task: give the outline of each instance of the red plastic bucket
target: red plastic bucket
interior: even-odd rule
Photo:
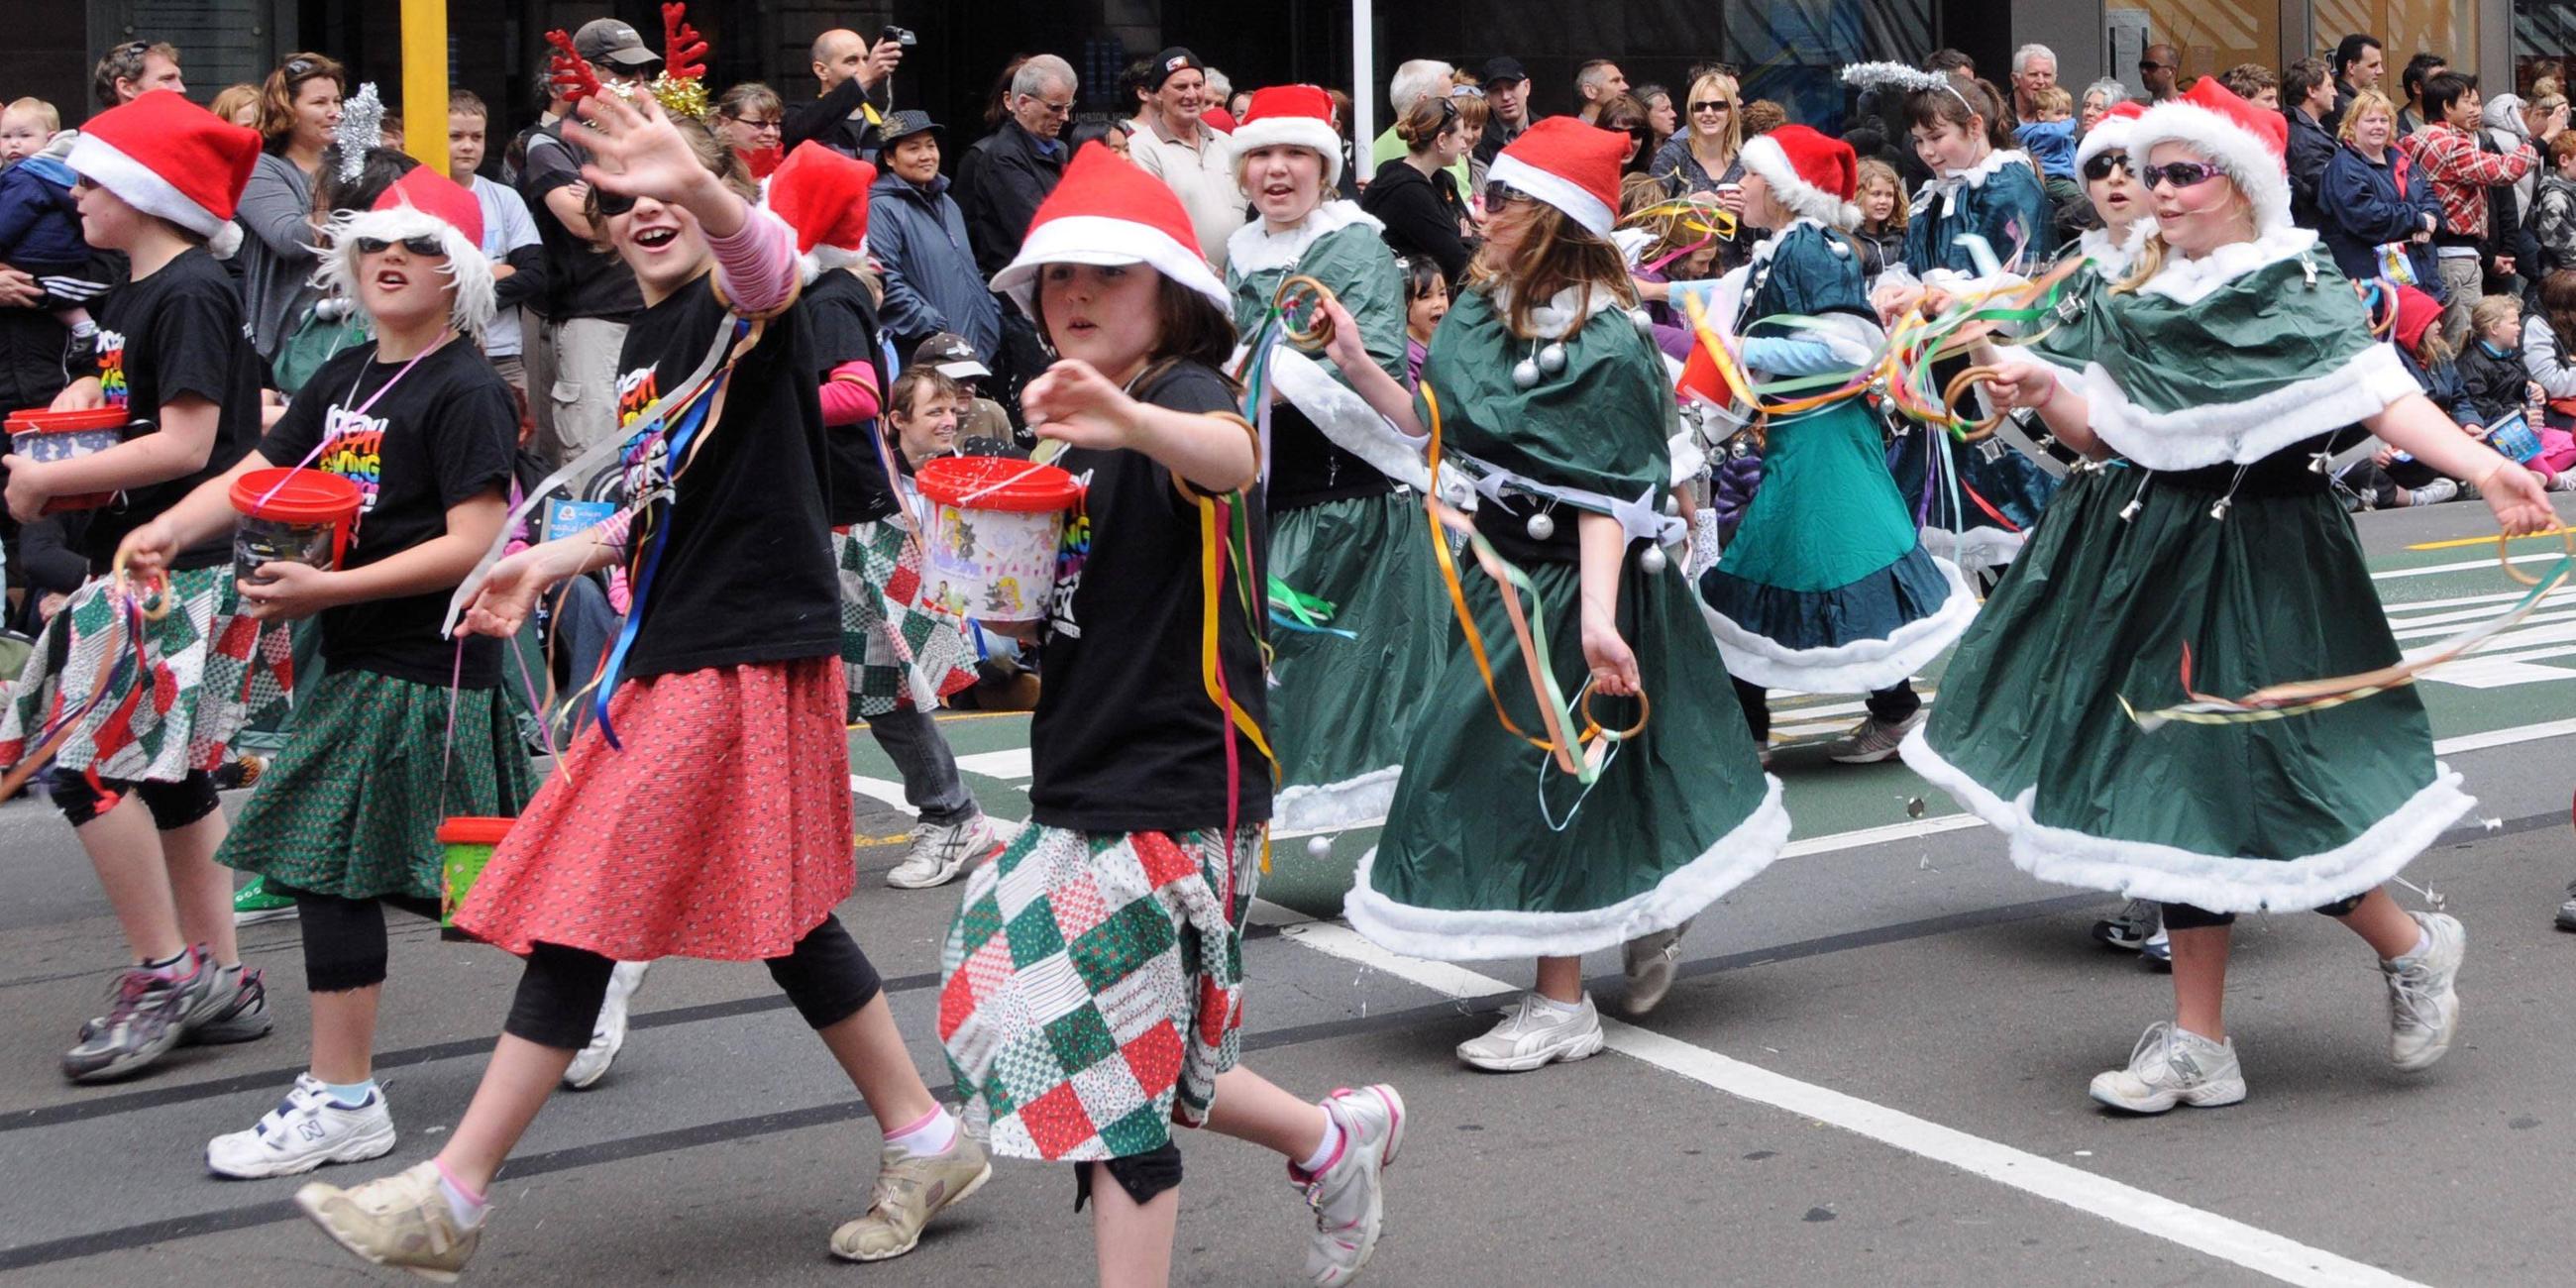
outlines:
[[[42,409],[27,409],[8,414],[4,424],[14,453],[35,462],[52,462],[95,454],[121,442],[130,419],[123,407],[100,408],[58,412]],[[43,513],[96,509],[111,502],[114,492],[56,496],[49,501]]]
[[[931,507],[924,575],[929,598],[950,613],[1001,626],[1031,626],[1044,620],[1050,600],[1065,511],[1079,500],[1082,488],[1065,470],[1024,460],[989,457],[938,457],[922,464],[917,476],[918,488]]]
[[[364,497],[357,485],[344,477],[312,469],[276,467],[246,472],[234,481],[229,496],[238,515],[233,558],[237,576],[249,580],[263,563],[288,562],[337,569]]]

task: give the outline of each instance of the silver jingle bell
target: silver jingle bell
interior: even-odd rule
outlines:
[[[1318,835],[1309,838],[1306,844],[1306,852],[1309,858],[1320,861],[1330,858],[1333,846],[1332,837]]]
[[[1658,575],[1664,572],[1668,565],[1668,558],[1663,548],[1659,545],[1649,545],[1641,554],[1639,562],[1643,571],[1651,575]]]
[[[1512,371],[1512,380],[1516,387],[1522,390],[1534,388],[1541,378],[1540,368],[1535,360],[1526,358],[1516,363]]]
[[[1554,376],[1562,373],[1566,368],[1568,360],[1565,346],[1560,342],[1551,342],[1540,350],[1537,359],[1539,368],[1545,375]]]
[[[1525,525],[1526,532],[1532,540],[1544,542],[1551,539],[1555,531],[1555,524],[1551,516],[1545,512],[1531,514]]]

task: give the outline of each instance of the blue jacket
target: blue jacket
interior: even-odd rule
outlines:
[[[2410,162],[2392,146],[2386,163],[2374,164],[2349,145],[2339,147],[2328,163],[2319,190],[2320,236],[2343,274],[2361,282],[2381,276],[2374,249],[2381,244],[2405,240],[2424,228],[2427,215],[2438,221],[2442,213],[2429,178],[2414,171]],[[2432,291],[2437,282],[2431,243],[2410,243],[2409,255],[2419,286]]]
[[[0,261],[33,273],[63,270],[87,264],[93,253],[85,241],[71,189],[75,176],[62,162],[42,155],[27,158],[0,172]]]
[[[965,338],[988,365],[997,359],[1002,334],[1000,307],[977,268],[960,208],[947,194],[949,180],[942,175],[923,189],[888,171],[872,184],[867,244],[882,269],[885,295],[880,317],[887,332],[907,345],[935,332],[951,331]]]

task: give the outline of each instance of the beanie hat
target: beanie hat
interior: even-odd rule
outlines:
[[[90,119],[66,160],[75,172],[138,209],[208,239],[209,247],[221,257],[239,245],[240,231],[231,221],[261,151],[258,133],[229,123],[171,90],[155,90]]]
[[[1240,187],[1245,155],[1256,149],[1277,146],[1303,147],[1319,154],[1324,163],[1322,186],[1328,192],[1337,187],[1342,167],[1341,139],[1332,122],[1332,105],[1326,92],[1312,84],[1266,87],[1255,92],[1232,136],[1236,180]]]
[[[1201,294],[1230,315],[1232,296],[1198,249],[1197,235],[1175,192],[1154,176],[1096,141],[1085,144],[1068,164],[1058,185],[1037,209],[1017,256],[992,279],[992,289],[1010,294],[1027,314],[1035,317],[1034,290],[1040,269],[1052,263],[1110,266],[1143,264]]]
[[[1785,125],[1743,142],[1740,156],[1746,169],[1764,179],[1781,205],[1794,214],[1818,221],[1836,230],[1857,227],[1860,213],[1851,200],[1856,190],[1856,156],[1849,144],[1802,124]]]
[[[2443,314],[2443,306],[2431,295],[2416,287],[2400,286],[2396,293],[2396,313],[2392,335],[2403,347],[2411,352],[2419,345],[2425,332]]]
[[[763,204],[794,230],[807,282],[828,270],[864,262],[869,210],[869,190],[878,175],[875,167],[809,140],[799,145],[767,180]]]
[[[1607,238],[1615,226],[1620,205],[1620,169],[1632,139],[1623,132],[1601,129],[1570,116],[1553,116],[1536,122],[1497,155],[1488,172],[1489,182],[1508,186],[1550,205],[1596,236]]]
[[[2133,155],[2141,158],[2158,143],[2183,143],[2223,171],[2250,200],[2255,211],[2258,237],[2291,227],[2290,189],[2286,171],[2287,120],[2280,112],[2262,109],[2226,89],[2215,77],[2202,77],[2185,95],[2146,110],[2131,129],[2127,145]]]
[[[2135,123],[2145,111],[2144,105],[2132,102],[2123,102],[2112,107],[2079,140],[2075,155],[2075,164],[2078,170],[2095,155],[2114,150],[2127,151],[2134,136]],[[2131,171],[2133,175],[2143,168],[2144,157],[2133,157]]]
[[[326,245],[313,284],[356,304],[360,299],[359,240],[395,242],[417,237],[435,237],[444,249],[445,264],[442,270],[455,290],[450,322],[465,336],[478,336],[496,313],[495,282],[491,262],[481,248],[483,225],[480,201],[470,191],[424,165],[406,172],[386,189],[369,211],[340,211],[326,227]]]

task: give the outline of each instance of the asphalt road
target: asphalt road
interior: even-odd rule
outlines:
[[[2576,940],[2549,925],[2576,862],[2567,809],[2576,756],[2576,596],[2563,596],[2476,662],[2424,687],[2446,755],[2482,800],[2477,812],[2407,872],[2468,924],[2464,1040],[2436,1070],[2408,1077],[2387,1069],[2381,984],[2365,949],[2322,917],[2247,918],[2240,929],[2229,1011],[2253,1094],[2242,1106],[2138,1121],[2106,1116],[2083,1092],[2170,1003],[2167,983],[2085,936],[2115,898],[2037,884],[2011,867],[1995,838],[1898,766],[1833,767],[1812,748],[1852,715],[1845,699],[1782,700],[1783,772],[1798,825],[1792,855],[1700,918],[1670,1000],[1595,1060],[1512,1077],[1464,1072],[1448,1053],[1528,978],[1525,962],[1448,967],[1384,958],[1326,919],[1365,836],[1336,837],[1332,862],[1285,843],[1252,943],[1248,1060],[1293,1090],[1389,1079],[1404,1088],[1416,1120],[1390,1184],[1388,1234],[1363,1282],[1383,1284],[2564,1284],[2576,1111],[2568,1071],[2576,1024],[2565,1001]],[[864,1205],[879,1138],[836,1070],[755,967],[669,961],[650,976],[626,1054],[597,1090],[557,1097],[502,1180],[473,1283],[1063,1284],[1088,1278],[1090,1242],[1065,1169],[1012,1164],[903,1261],[862,1268],[828,1258],[828,1231]],[[293,1181],[223,1182],[203,1172],[204,1140],[253,1122],[301,1068],[307,1021],[294,921],[245,930],[246,952],[272,973],[279,1028],[261,1044],[184,1052],[140,1080],[107,1088],[72,1088],[55,1069],[121,953],[91,873],[51,810],[20,800],[0,815],[0,1280],[10,1285],[387,1282],[290,1217]],[[510,958],[398,920],[378,1066],[404,1138],[392,1158],[339,1172],[370,1175],[428,1157],[469,1096],[517,973]],[[1190,1140],[1176,1278],[1214,1286],[1298,1283],[1306,1214],[1274,1158],[1216,1138]],[[860,734],[859,892],[841,911],[888,978],[897,1015],[934,1087],[947,1080],[931,1031],[939,945],[956,893],[884,888],[908,819],[865,794],[892,774]],[[2361,520],[2392,618],[2419,643],[2500,602],[2484,507],[2457,504]],[[1020,817],[1025,721],[1003,716],[948,724],[988,809]],[[1615,956],[1590,963],[1616,997]]]

